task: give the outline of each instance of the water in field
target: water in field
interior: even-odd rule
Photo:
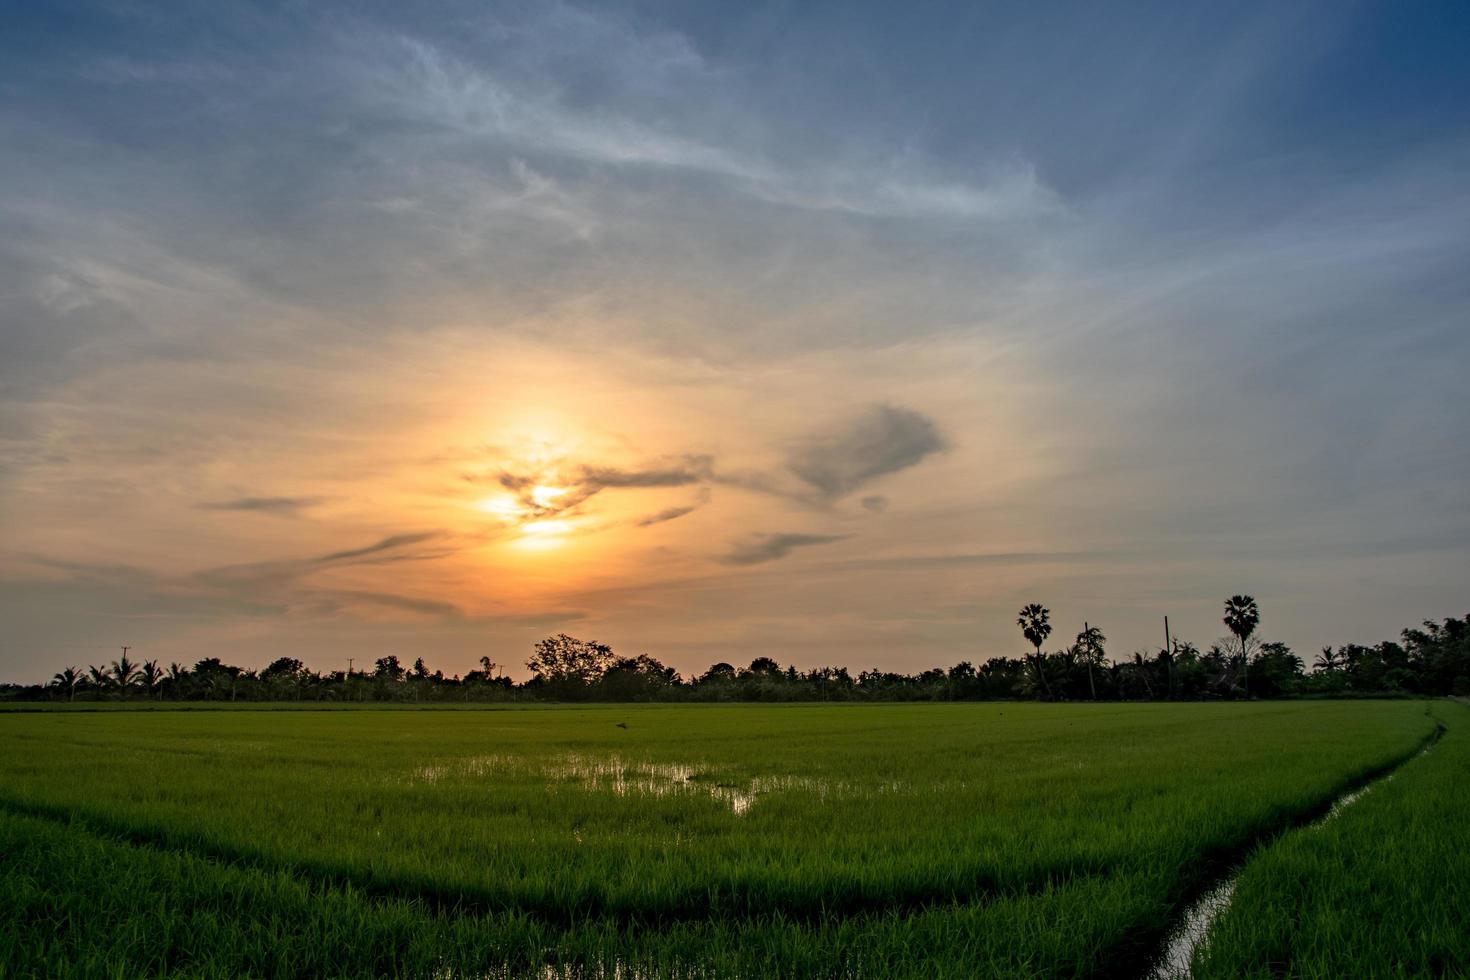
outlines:
[[[1228,907],[1238,879],[1238,874],[1231,876],[1202,896],[1185,911],[1183,919],[1167,939],[1161,956],[1150,975],[1150,980],[1189,980],[1192,976],[1192,963],[1196,950],[1206,942],[1212,925]],[[1375,781],[1344,794],[1336,799],[1325,814],[1308,826],[1316,830],[1334,819],[1345,809],[1362,798],[1376,785]],[[1378,781],[1392,780],[1394,774],[1390,772]],[[1420,754],[1428,751],[1427,746]]]
[[[1205,940],[1213,923],[1228,905],[1236,885],[1236,878],[1233,876],[1197,900],[1186,912],[1183,920],[1169,936],[1162,957],[1150,975],[1150,980],[1188,980],[1192,975],[1192,962],[1195,951]]]
[[[537,765],[507,753],[472,756],[418,767],[412,773],[412,781],[438,783],[452,779],[475,779],[510,773],[531,774],[545,779],[549,788],[570,782],[589,792],[607,792],[619,797],[632,796],[665,797],[679,795],[707,796],[739,816],[745,815],[763,795],[785,791],[803,791],[821,800],[850,788],[830,780],[790,775],[768,775],[743,778],[721,774],[710,766],[625,759],[616,755],[607,756],[568,754]],[[899,784],[895,782],[868,789],[877,792],[897,789]]]

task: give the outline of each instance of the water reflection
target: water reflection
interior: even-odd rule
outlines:
[[[661,797],[683,794],[706,795],[738,815],[745,815],[762,795],[778,791],[803,790],[824,799],[835,789],[833,782],[798,776],[760,776],[744,779],[719,775],[713,768],[682,763],[660,763],[645,761],[627,761],[617,756],[602,757],[570,755],[548,770],[549,774],[564,781],[575,781],[588,791],[608,791],[618,796],[639,795]]]
[[[435,784],[450,781],[475,780],[504,775],[544,779],[550,788],[570,782],[589,792],[609,792],[619,797],[634,796],[667,797],[678,795],[706,796],[738,816],[746,815],[763,795],[786,791],[802,791],[824,800],[851,788],[842,783],[798,775],[766,775],[740,778],[709,764],[624,759],[619,755],[599,756],[571,753],[536,762],[505,754],[488,754],[440,761],[415,767],[408,781]],[[902,786],[895,780],[867,788],[869,793],[897,792]]]
[[[1150,976],[1150,980],[1189,980],[1192,976],[1192,961],[1197,948],[1203,944],[1213,923],[1228,906],[1236,885],[1237,877],[1232,877],[1196,901],[1186,912],[1184,919],[1168,937],[1163,954]]]
[[[1204,895],[1186,910],[1183,920],[1166,939],[1164,950],[1149,976],[1149,980],[1191,980],[1193,960],[1197,950],[1206,943],[1211,927],[1228,906],[1239,878],[1237,873],[1226,880]],[[1319,829],[1335,818],[1346,808],[1363,798],[1377,783],[1370,783],[1342,795],[1333,802],[1327,813],[1308,826],[1309,830]],[[1396,772],[1390,772],[1377,782],[1389,782]]]

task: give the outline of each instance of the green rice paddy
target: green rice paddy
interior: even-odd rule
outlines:
[[[1375,806],[1419,813],[1417,850],[1443,837],[1451,808],[1464,812],[1464,707],[1441,701],[1116,705],[987,704],[796,706],[640,706],[488,710],[35,712],[0,715],[0,976],[640,976],[1067,977],[1139,975],[1187,897],[1249,850],[1365,779],[1413,757],[1442,723],[1450,734],[1318,834],[1319,848],[1363,846],[1344,835]],[[1262,928],[1248,913],[1292,899],[1275,875],[1253,884],[1254,858],[1202,966],[1229,976]],[[1438,780],[1420,774],[1457,753],[1461,763]],[[1268,861],[1306,832],[1292,831],[1259,855]],[[1384,815],[1365,833],[1381,839],[1402,815]],[[1393,875],[1403,862],[1385,850],[1376,873]],[[1457,780],[1458,797],[1429,792],[1444,779]],[[1319,878],[1336,858],[1314,857]],[[1273,963],[1296,952],[1276,944]],[[1322,894],[1323,917],[1338,899]],[[1444,941],[1464,956],[1464,939]]]

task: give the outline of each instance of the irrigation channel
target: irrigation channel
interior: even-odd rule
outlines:
[[[1144,975],[1145,980],[1192,980],[1192,964],[1195,953],[1207,940],[1213,924],[1228,907],[1245,862],[1230,867],[1224,876],[1206,887],[1201,895],[1184,909],[1181,919],[1167,935],[1159,952],[1151,967]],[[1409,758],[1335,798],[1326,811],[1281,833],[1309,832],[1326,824],[1364,796],[1377,784],[1390,780],[1402,766],[1429,752],[1445,730],[1441,724],[1421,750]],[[1258,846],[1270,844],[1269,840]]]

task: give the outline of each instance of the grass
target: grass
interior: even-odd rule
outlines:
[[[1232,901],[1211,932],[1207,945],[1196,955],[1196,977],[1470,977],[1470,853],[1466,847],[1470,821],[1470,708],[1442,702],[1433,709],[1448,729],[1433,750],[1415,759],[1322,825],[1284,837],[1253,857],[1240,876]]]
[[[1207,870],[1363,777],[1411,754],[1435,726],[1421,702],[1194,705],[1034,705],[654,706],[478,711],[0,713],[0,973],[19,975],[534,975],[576,965],[593,975],[780,976],[1094,976],[1136,963]]]

